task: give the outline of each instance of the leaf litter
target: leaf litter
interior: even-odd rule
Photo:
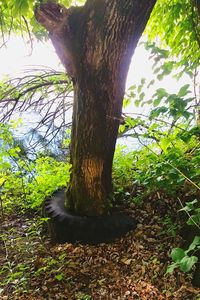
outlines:
[[[174,227],[176,216],[176,208],[170,199],[161,200],[154,195],[141,205],[124,205],[123,210],[137,218],[138,222],[136,230],[110,244],[89,245],[71,244],[53,244],[44,230],[44,226],[38,225],[38,217],[34,216],[30,217],[25,214],[8,215],[2,224],[0,259],[1,263],[0,280],[0,300],[47,300],[61,299],[76,300],[113,300],[130,300],[134,299],[151,300],[175,299],[186,300],[193,299],[200,300],[200,289],[193,287],[191,283],[192,273],[185,274],[177,270],[172,274],[166,274],[167,266],[171,263],[170,256],[171,249],[182,244],[182,239],[178,234],[174,234]],[[172,221],[168,220],[169,208]]]

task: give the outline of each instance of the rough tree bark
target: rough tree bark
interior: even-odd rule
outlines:
[[[125,83],[130,61],[137,43],[143,32],[156,0],[87,0],[83,7],[72,7],[68,9],[52,1],[48,1],[35,9],[36,20],[49,31],[49,35],[60,59],[74,82],[74,99],[71,144],[71,154],[72,170],[71,179],[67,195],[67,205],[70,210],[79,215],[92,216],[99,216],[108,213],[108,200],[112,192],[112,163],[121,116],[122,104],[125,88]]]

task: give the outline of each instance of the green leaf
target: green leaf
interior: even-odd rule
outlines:
[[[198,203],[197,202],[197,199],[194,200],[190,202],[186,202],[186,206],[185,206],[181,209],[178,211],[184,211],[188,212],[194,210],[195,208],[194,209],[194,204]]]
[[[136,85],[133,85],[129,87],[129,91],[134,91],[136,89]]]
[[[156,107],[160,104],[161,100],[159,97],[157,100],[156,98],[153,102],[153,106]]]
[[[142,84],[138,86],[137,91],[139,93],[141,93],[143,86]]]
[[[162,65],[160,69],[161,69],[162,73],[158,75],[158,79],[162,79],[164,76],[168,75],[172,72],[174,63],[173,61],[170,61],[166,62]]]
[[[187,222],[188,225],[197,226],[195,225],[200,223],[200,215],[199,214],[195,214],[195,215],[190,216],[189,220]]]
[[[138,99],[134,101],[135,106],[138,107],[139,107],[141,101]]]
[[[142,101],[144,99],[145,95],[145,93],[143,91],[139,96],[140,101]]]
[[[15,14],[24,15],[26,15],[27,11],[28,11],[29,5],[27,0],[16,0],[15,2],[14,0],[13,10]]]
[[[160,142],[160,146],[163,151],[166,152],[168,148],[169,148],[171,144],[171,140],[167,137],[163,138]]]
[[[179,97],[183,97],[189,93],[191,92],[189,91],[188,90],[190,86],[191,85],[187,84],[183,86],[182,86],[179,91],[178,94]]]
[[[195,250],[197,247],[198,246],[200,245],[200,236],[195,236],[194,240],[193,241],[190,245],[187,251],[185,252],[188,253],[191,251]]]
[[[185,256],[185,251],[181,248],[174,248],[173,250],[172,248],[171,256],[173,261],[176,262],[180,262]]]
[[[187,111],[185,111],[181,114],[186,118],[184,119],[188,120],[190,116],[193,116],[193,114]]]
[[[168,94],[164,88],[160,88],[156,90],[156,95],[160,98],[162,99],[164,97],[168,95]]]
[[[195,236],[194,240],[193,240],[192,244],[199,245],[200,245],[200,236]]]
[[[151,88],[149,87],[155,83],[155,80],[151,80],[149,84],[148,83],[147,88]]]
[[[185,272],[189,272],[193,266],[198,260],[198,257],[194,256],[188,257],[190,256],[185,256],[180,262],[180,267],[181,271]]]
[[[129,104],[130,106],[131,100],[130,98],[129,98],[124,98],[123,101],[123,108],[126,108]]]
[[[63,274],[57,274],[56,276],[55,274],[55,279],[59,281],[63,280]]]
[[[157,117],[161,114],[163,114],[167,112],[168,112],[168,108],[163,106],[162,107],[158,107],[158,108],[152,110],[150,114],[150,119],[156,118]]]
[[[167,269],[166,274],[173,273],[174,269],[178,267],[179,265],[176,263],[172,263],[171,265],[167,267]]]

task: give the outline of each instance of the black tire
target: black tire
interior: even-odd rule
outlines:
[[[195,271],[193,275],[193,277],[192,282],[193,286],[200,288],[200,262],[198,263],[197,263]],[[200,256],[199,254],[199,258],[200,260]]]
[[[64,205],[65,194],[65,190],[57,190],[52,196],[45,201],[45,215],[50,218],[49,222],[52,236],[55,242],[61,243],[70,242],[70,243],[79,242],[85,244],[96,244],[100,243],[105,242],[105,243],[114,241],[117,238],[136,228],[137,222],[131,217],[127,215],[120,213],[113,213],[112,215],[97,217],[85,217],[74,215],[67,211]]]

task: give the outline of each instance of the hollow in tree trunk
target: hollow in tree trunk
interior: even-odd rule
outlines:
[[[68,9],[52,1],[48,1],[36,8],[35,15],[37,20],[49,31],[49,35],[59,56],[74,84],[74,98],[71,143],[71,154],[72,170],[70,183],[66,196],[66,204],[69,209],[76,214],[84,216],[100,216],[108,213],[108,200],[112,192],[112,164],[121,116],[122,105],[128,68],[135,48],[142,34],[156,1],[157,0],[87,0],[83,7],[72,7]]]

